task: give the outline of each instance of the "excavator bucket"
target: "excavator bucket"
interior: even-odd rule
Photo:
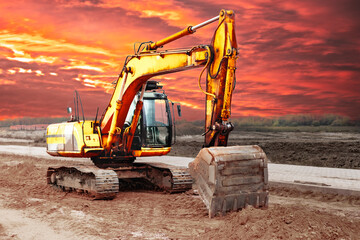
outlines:
[[[249,205],[259,208],[266,208],[268,205],[268,171],[266,153],[258,146],[255,145],[251,146],[215,147],[203,148],[199,153],[193,162],[189,163],[189,169],[195,183],[195,187],[198,191],[209,212],[209,217],[211,218],[217,215],[223,215],[229,211],[235,211],[243,208]]]

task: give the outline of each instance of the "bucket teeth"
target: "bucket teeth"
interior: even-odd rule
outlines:
[[[209,217],[213,217],[217,215],[223,215],[229,211],[235,211],[244,208],[248,205],[258,208],[266,208],[268,205],[268,172],[266,155],[260,147],[255,146],[214,147],[202,149],[194,161],[189,164],[190,173],[194,179],[196,187],[202,199],[209,211]]]

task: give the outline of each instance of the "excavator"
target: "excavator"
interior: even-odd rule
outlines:
[[[78,105],[81,100],[76,92],[75,100],[75,115],[70,121],[48,125],[47,131],[47,153],[53,156],[90,158],[94,164],[87,166],[73,166],[49,167],[47,173],[47,183],[64,191],[74,191],[83,193],[96,199],[113,199],[119,191],[119,180],[144,179],[158,188],[168,192],[182,192],[196,188],[207,208],[210,216],[222,215],[229,211],[241,209],[249,205],[259,208],[266,208],[268,204],[268,174],[266,153],[258,146],[227,146],[229,134],[235,128],[229,120],[231,112],[231,101],[236,82],[235,75],[238,52],[235,31],[235,13],[231,10],[221,10],[219,15],[195,26],[190,26],[174,34],[159,41],[141,43],[132,55],[127,56],[119,77],[114,83],[115,87],[110,102],[99,120],[84,120],[80,120],[80,109]],[[204,144],[194,161],[190,162],[188,168],[158,162],[144,163],[136,162],[136,158],[149,156],[161,158],[170,152],[174,137],[174,103],[170,101],[159,83],[150,79],[160,75],[189,70],[196,68],[202,68],[197,84],[205,95],[205,119]],[[199,29],[217,20],[218,24],[209,45],[198,45],[187,49],[159,50],[165,45],[175,40],[194,33]],[[206,90],[201,87],[201,78],[206,69]]]

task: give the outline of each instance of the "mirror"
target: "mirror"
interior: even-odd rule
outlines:
[[[177,106],[178,116],[181,117],[181,106],[179,103]]]
[[[67,111],[69,115],[70,114],[72,113],[72,108],[71,107],[67,107]]]

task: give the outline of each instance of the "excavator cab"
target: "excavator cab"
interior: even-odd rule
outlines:
[[[166,154],[170,151],[174,133],[172,112],[170,107],[171,105],[165,93],[160,85],[155,81],[147,81],[146,90],[142,96],[141,89],[135,96],[130,106],[122,131],[123,135],[131,136],[130,130],[133,126],[133,137],[130,150],[132,156],[136,157],[143,156],[158,156]],[[137,106],[140,100],[142,103],[142,107],[138,117],[134,117],[137,113]],[[133,124],[132,121],[137,121],[137,124]]]
[[[157,148],[170,147],[173,133],[172,132],[173,126],[169,102],[165,93],[153,92],[145,92],[143,99],[143,106],[136,128],[133,141],[131,148],[133,150],[141,150],[141,148]],[[134,111],[140,94],[138,94],[131,105],[129,113],[126,118],[124,128],[130,127],[133,117]]]

